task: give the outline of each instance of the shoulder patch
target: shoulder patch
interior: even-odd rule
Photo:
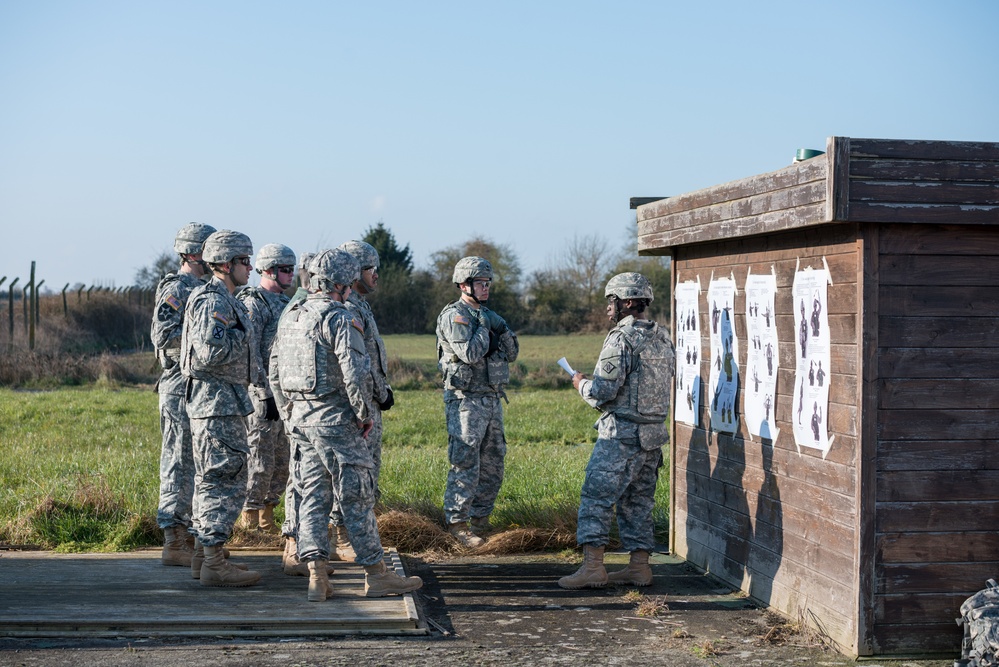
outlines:
[[[361,333],[364,334],[364,327],[362,322],[357,318],[352,317],[350,324]]]
[[[225,326],[229,326],[229,320],[222,314],[216,311],[212,315],[213,319],[221,323]]]
[[[179,311],[183,305],[180,300],[173,295],[168,295],[163,301],[170,306],[175,311]]]
[[[609,376],[613,376],[615,371],[617,370],[617,366],[610,361],[605,361],[602,366],[602,370],[605,375]]]
[[[469,320],[465,316],[459,315],[455,315],[453,322],[456,324],[469,325]]]

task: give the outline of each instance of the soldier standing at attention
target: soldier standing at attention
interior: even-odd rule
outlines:
[[[298,515],[298,556],[309,568],[308,601],[325,601],[333,592],[328,576],[330,550],[329,521],[334,495],[339,498],[345,526],[359,563],[365,567],[365,596],[372,597],[406,593],[419,588],[423,582],[417,577],[401,577],[387,569],[374,511],[374,463],[366,439],[373,425],[369,403],[371,376],[361,320],[344,304],[361,270],[356,258],[339,248],[318,253],[310,265],[312,291],[304,301],[299,301],[281,318],[271,371],[271,384],[281,403],[290,402],[290,426],[302,437],[298,443],[301,502]]]
[[[190,426],[186,411],[185,384],[179,365],[184,309],[191,291],[201,284],[208,271],[202,259],[203,242],[216,230],[210,226],[198,223],[191,223],[180,229],[175,238],[174,247],[180,258],[180,269],[175,273],[167,274],[156,287],[154,315],[151,326],[151,338],[162,372],[157,384],[162,441],[160,465],[160,485],[157,522],[164,534],[164,545],[161,559],[162,565],[190,567],[193,552],[192,509],[195,473]]]
[[[438,363],[443,375],[445,412],[449,443],[448,447],[449,469],[444,500],[444,510],[449,532],[465,547],[476,548],[486,542],[479,536],[491,530],[489,519],[503,480],[506,448],[501,397],[505,398],[504,386],[509,382],[509,363],[516,360],[519,350],[517,336],[499,315],[485,307],[493,276],[491,264],[483,258],[471,256],[460,259],[454,268],[453,281],[461,293],[460,299],[444,308],[437,319]]]
[[[360,275],[353,283],[345,304],[363,322],[365,346],[370,360],[371,387],[372,393],[368,400],[373,426],[366,440],[371,452],[374,465],[375,495],[376,504],[381,495],[378,486],[382,451],[382,412],[390,409],[394,403],[394,395],[387,379],[387,354],[370,306],[364,297],[377,289],[379,260],[377,250],[368,243],[354,240],[341,244],[339,248],[352,255],[360,264]],[[329,520],[335,531],[335,546],[329,557],[349,562],[353,561],[356,555],[350,543],[339,504],[335,499]]]
[[[622,273],[611,278],[605,289],[608,317],[615,325],[607,335],[591,381],[578,372],[573,376],[573,385],[588,404],[602,412],[596,424],[598,437],[586,470],[578,515],[577,542],[584,550],[584,562],[575,574],[558,579],[558,586],[568,589],[595,588],[612,584],[648,586],[654,578],[648,560],[654,545],[652,513],[659,469],[663,461],[661,449],[669,438],[666,420],[669,414],[670,394],[675,368],[675,350],[668,333],[655,322],[643,317],[653,298],[651,283],[639,273]],[[625,568],[608,576],[603,563],[604,550],[608,542],[611,522],[615,509],[622,544],[630,553],[630,564]]]
[[[212,279],[191,293],[185,316],[181,351],[181,369],[187,380],[187,409],[191,424],[196,469],[195,502],[198,543],[191,564],[192,574],[202,585],[236,587],[253,585],[261,578],[258,572],[240,569],[226,560],[224,547],[241,512],[246,494],[248,445],[244,418],[253,411],[247,388],[250,383],[259,384],[262,365],[251,319],[244,305],[233,296],[234,290],[248,283],[253,248],[249,237],[239,232],[223,230],[211,234],[205,242],[203,257],[212,270]]]
[[[259,250],[254,266],[261,279],[259,287],[248,287],[240,291],[237,297],[246,307],[254,324],[256,337],[264,372],[261,386],[253,386],[249,389],[254,411],[247,419],[248,444],[250,449],[246,500],[243,508],[241,526],[251,530],[258,529],[275,534],[281,531],[274,521],[274,510],[284,493],[288,478],[289,444],[274,397],[266,377],[269,367],[270,353],[281,314],[290,300],[285,293],[294,282],[296,257],[289,247],[279,244],[266,244]]]

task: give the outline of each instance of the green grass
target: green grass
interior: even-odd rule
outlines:
[[[158,543],[159,533],[155,525],[160,440],[156,393],[137,389],[75,388],[41,392],[23,392],[0,389],[0,535],[0,543],[33,544],[64,551],[119,550]],[[499,528],[573,525],[585,468],[597,432],[591,426],[599,414],[585,405],[571,389],[509,392],[510,404],[505,406],[508,447],[505,479],[492,520]],[[414,510],[439,522],[447,467],[447,443],[441,395],[437,390],[398,391],[396,406],[386,414],[381,488],[384,509]],[[661,535],[667,526],[668,488],[664,473],[657,492],[656,526]]]
[[[570,378],[556,363],[559,358],[565,356],[572,367],[587,374],[591,373],[604,339],[604,334],[582,334],[565,336],[519,336],[520,350],[517,361],[511,366],[511,388],[516,389],[553,389],[571,387]],[[409,389],[427,389],[440,387],[441,382],[437,365],[436,338],[432,335],[399,334],[384,336],[389,361],[391,382],[394,388]]]

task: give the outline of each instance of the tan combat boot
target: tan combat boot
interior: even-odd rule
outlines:
[[[483,517],[471,517],[470,522],[470,529],[473,534],[480,537],[489,533],[492,529],[492,527],[488,516]]]
[[[315,560],[307,562],[307,567],[309,572],[308,601],[313,602],[317,602],[324,601],[333,596],[333,589],[328,577],[328,560]]]
[[[416,576],[402,577],[387,568],[383,560],[373,565],[363,567],[366,573],[365,580],[365,597],[382,597],[395,594],[402,594],[416,590],[422,587],[422,579]]]
[[[457,523],[453,523],[448,526],[448,531],[454,539],[467,548],[475,549],[484,545],[486,541],[482,538],[475,535],[470,531],[468,525],[462,521]]]
[[[274,510],[276,506],[272,505],[267,505],[265,508],[259,511],[259,530],[272,534],[276,534],[280,532],[279,528],[274,521]]]
[[[195,547],[192,554],[191,567],[192,578],[199,579],[201,575],[201,572],[205,556],[204,551],[204,547],[195,539]],[[232,563],[232,567],[243,570],[249,569],[246,565]],[[221,547],[224,559],[228,559],[230,555],[229,549]]]
[[[608,576],[603,563],[604,546],[597,547],[586,545],[584,549],[584,559],[580,568],[572,575],[560,578],[557,583],[561,587],[566,589],[601,588],[607,585]]]
[[[300,561],[297,554],[297,544],[295,538],[291,537],[286,537],[286,543],[282,559],[283,573],[289,576],[311,576],[307,563]],[[331,577],[334,573],[334,568],[328,565],[327,560],[327,575]]]
[[[607,583],[615,585],[631,585],[641,587],[647,586],[651,584],[653,580],[653,574],[649,564],[650,552],[642,550],[638,550],[631,552],[629,565],[616,572],[608,574]]]
[[[241,587],[250,586],[257,583],[261,577],[259,572],[237,568],[224,557],[222,545],[204,547],[204,559],[200,576],[200,583],[205,586],[220,587]]]
[[[335,544],[331,559],[339,560],[345,562],[355,562],[356,554],[351,544],[347,530],[344,525],[335,526],[335,532],[334,536]]]
[[[193,552],[189,547],[186,538],[187,532],[183,527],[177,526],[171,526],[163,530],[164,534],[164,544],[161,559],[163,566],[173,566],[190,567],[193,554]]]
[[[254,509],[244,509],[237,524],[243,529],[252,531],[257,530],[260,526],[260,510]]]

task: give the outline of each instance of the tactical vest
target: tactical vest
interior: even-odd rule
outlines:
[[[670,407],[670,383],[675,363],[675,354],[670,342],[658,325],[648,330],[627,324],[618,328],[632,354],[633,370],[628,374],[623,385],[614,399],[601,407],[605,410],[634,423],[663,423],[668,416]]]
[[[319,343],[318,336],[323,322],[334,307],[332,302],[317,300],[305,300],[294,304],[282,318],[279,333],[274,343],[281,391],[291,400],[318,400],[332,393],[343,384],[342,371],[335,353],[327,347]]]
[[[246,333],[245,349],[240,354],[235,354],[227,361],[220,363],[209,363],[202,361],[194,351],[194,346],[188,342],[181,356],[182,373],[186,376],[202,380],[218,380],[232,384],[246,386],[254,379],[256,363],[253,348],[255,337],[253,326],[245,309],[220,283],[208,282],[202,290],[188,299],[188,308],[200,306],[199,300],[206,300],[209,293],[216,293],[232,303],[231,312],[222,311],[226,317],[233,316]]]
[[[158,359],[163,369],[168,370],[175,368],[179,364],[183,322],[184,308],[192,290],[199,285],[203,284],[201,280],[185,273],[169,273],[161,279],[156,289],[154,303],[159,304],[158,308],[169,307],[161,297],[170,285],[176,282],[180,283],[182,287],[177,294],[182,306],[177,313],[177,320],[166,323],[161,321],[155,312],[152,320],[150,337]]]

